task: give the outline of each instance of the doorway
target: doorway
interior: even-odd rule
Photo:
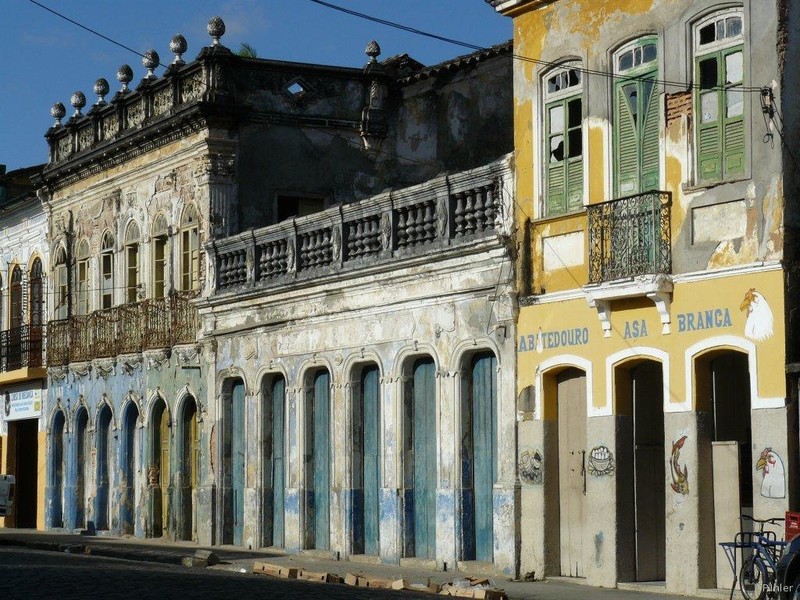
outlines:
[[[244,532],[245,451],[245,387],[242,379],[236,379],[231,385],[228,399],[223,408],[223,502],[224,510],[222,544],[242,545]]]
[[[587,417],[586,400],[586,376],[583,371],[573,368],[569,368],[556,375],[558,438],[559,513],[560,549],[560,575],[571,577],[585,577],[585,568],[582,556],[585,536],[584,529],[586,506],[586,421]]]
[[[84,407],[80,407],[76,416],[76,436],[75,471],[76,481],[75,526],[79,528],[86,528],[86,480],[87,450],[89,448],[88,427],[88,412]]]
[[[284,527],[285,503],[284,419],[285,403],[285,380],[281,375],[269,379],[265,379],[262,384],[263,411],[262,416],[263,455],[262,486],[264,498],[264,518],[263,545],[283,547],[285,543]]]
[[[163,537],[168,533],[170,465],[170,419],[164,398],[158,397],[152,413],[151,426],[151,462],[148,472],[148,482],[152,507],[152,536],[157,537]]]
[[[181,411],[181,463],[180,502],[180,517],[178,527],[178,539],[189,541],[194,539],[195,526],[194,503],[194,495],[198,484],[199,474],[199,448],[197,414],[197,406],[193,397],[189,396],[184,399]]]
[[[305,541],[304,548],[327,550],[330,545],[330,400],[329,392],[330,378],[327,370],[321,370],[312,375],[312,384],[307,390],[305,400],[305,481],[306,492],[305,497]]]
[[[352,418],[352,437],[353,459],[352,474],[353,499],[352,516],[353,554],[379,555],[379,499],[380,477],[380,374],[377,365],[369,365],[362,368],[353,391]]]
[[[97,462],[96,480],[97,484],[97,492],[95,500],[95,522],[97,530],[108,530],[110,526],[110,492],[111,470],[111,445],[113,438],[111,434],[112,422],[112,414],[108,405],[104,403],[98,415],[96,440]]]
[[[139,411],[135,404],[131,402],[126,407],[123,417],[122,440],[120,451],[120,462],[121,478],[120,483],[121,491],[120,521],[122,534],[134,534],[135,509],[136,503],[135,499],[136,479],[136,451],[137,447],[136,440],[136,426],[139,416]]]
[[[64,413],[59,410],[54,417],[51,439],[52,444],[51,483],[52,504],[50,508],[51,512],[50,523],[52,527],[59,528],[64,526],[64,461],[65,457],[64,448],[64,440],[65,418]],[[27,461],[27,455],[24,455]]]
[[[12,472],[16,479],[16,496],[13,509],[14,519],[14,527],[19,528],[36,528],[37,524],[38,489],[37,475],[38,469],[38,419],[25,419],[9,422],[9,440],[14,453],[13,458],[9,455],[9,464],[14,466]]]

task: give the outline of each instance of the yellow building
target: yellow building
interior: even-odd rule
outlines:
[[[0,526],[45,529],[46,435],[43,413],[43,401],[47,383],[47,373],[43,366],[44,322],[44,270],[47,260],[46,221],[42,205],[33,190],[31,179],[42,170],[40,166],[6,172],[0,165],[0,250],[3,268],[0,272],[0,398],[2,405],[0,412],[0,472],[15,475],[16,491],[12,515],[0,519]]]
[[[787,347],[792,343],[785,326],[784,188],[789,189],[788,154],[782,145],[781,86],[793,55],[785,53],[792,14],[779,2],[739,3],[690,0],[486,0],[514,21],[516,217],[520,233],[518,351],[518,449],[521,486],[521,573],[584,577],[594,585],[611,586],[658,580],[673,592],[693,593],[699,588],[730,587],[734,576],[717,543],[733,539],[742,512],[761,518],[783,516],[794,496],[797,447],[786,382]]]

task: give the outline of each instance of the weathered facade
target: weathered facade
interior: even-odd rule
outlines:
[[[1,520],[4,526],[44,529],[45,519],[46,460],[43,403],[46,392],[46,372],[43,361],[43,348],[45,317],[45,298],[44,277],[48,263],[48,251],[46,242],[47,222],[41,203],[37,197],[32,180],[41,170],[41,165],[5,173],[5,167],[0,165],[0,244],[3,268],[0,277],[0,396],[3,401],[3,409],[0,413],[0,472],[14,475],[16,479],[15,513]]]
[[[797,337],[790,334],[798,301],[785,292],[797,259],[783,251],[792,242],[797,168],[787,147],[796,118],[790,95],[795,91],[797,7],[784,2],[643,1],[491,0],[493,7],[514,19],[515,53],[529,59],[515,62],[515,148],[517,223],[524,237],[517,270],[521,296],[517,341],[522,573],[584,577],[594,585],[613,586],[624,582],[663,581],[669,591],[691,594],[699,589],[730,586],[733,576],[717,542],[732,540],[742,512],[762,518],[780,516],[797,502],[797,413],[795,389],[788,388],[784,365],[797,362]]]
[[[250,546],[276,545],[372,555],[392,562],[409,555],[445,563],[477,557],[510,572],[514,567],[513,432],[499,428],[512,422],[513,355],[513,296],[508,288],[513,263],[507,256],[510,174],[507,162],[493,163],[513,147],[510,43],[427,68],[405,56],[378,62],[378,44],[369,43],[364,70],[236,57],[219,42],[225,26],[215,18],[208,26],[214,43],[184,64],[185,41],[177,35],[170,47],[177,57],[161,78],[152,73],[160,62],[152,50],[143,59],[149,74],[131,91],[132,71],[124,65],[117,74],[123,88],[106,103],[107,81],[95,83],[98,100],[84,116],[85,97],[77,92],[71,100],[76,113],[63,125],[64,106],[54,106],[55,125],[46,133],[52,155],[40,179],[50,233],[47,429],[49,472],[58,473],[48,494],[48,527],[83,528]],[[402,504],[398,494],[401,384],[418,363],[424,379],[427,453],[441,455],[441,471],[420,472],[433,503],[426,506],[425,552],[402,551],[399,542]],[[455,432],[447,418],[466,397],[486,410],[497,410],[496,447],[479,443],[488,475],[480,492],[493,498],[494,511],[481,513],[481,554],[470,537],[467,553],[456,552],[455,521],[457,503],[467,503],[455,464]],[[314,464],[326,466],[317,483],[302,456],[310,446],[308,404],[316,392],[321,397],[316,427],[331,422]],[[351,427],[355,403],[381,427],[362,434],[360,450],[351,452],[343,435]],[[370,496],[347,476],[356,460],[373,465]],[[482,377],[480,403],[464,392],[471,368]],[[374,396],[355,402],[342,390],[367,387]],[[379,515],[380,545],[364,519]],[[274,441],[268,459],[258,449],[268,438]],[[440,397],[444,418],[425,399]],[[388,317],[399,301],[404,317]],[[391,446],[380,456],[372,451],[383,442]],[[379,499],[380,513],[363,507]],[[434,178],[445,170],[464,172]],[[512,371],[496,370],[505,361]]]

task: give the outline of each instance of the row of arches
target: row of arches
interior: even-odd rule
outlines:
[[[71,427],[67,427],[67,414],[59,406],[53,414],[50,429],[48,523],[51,528],[92,528],[135,534],[142,530],[150,537],[168,536],[186,540],[196,539],[195,494],[199,478],[198,412],[195,398],[187,394],[179,404],[176,418],[172,422],[168,405],[161,396],[155,396],[147,423],[138,405],[132,401],[125,402],[117,425],[110,404],[104,400],[97,407],[94,420],[90,420],[89,409],[82,403],[75,412]]]
[[[229,377],[222,382],[222,479],[222,517],[221,544],[243,544],[247,517],[244,500],[248,492],[247,473],[253,469],[252,460],[258,465],[261,509],[258,530],[261,546],[287,546],[288,488],[299,489],[300,549],[333,550],[343,528],[350,554],[382,555],[381,519],[385,514],[380,501],[388,486],[385,466],[388,453],[401,465],[391,493],[400,499],[400,521],[401,557],[437,559],[437,514],[437,510],[451,510],[446,519],[451,520],[453,508],[437,507],[442,439],[436,363],[431,355],[417,355],[408,359],[402,370],[401,398],[387,409],[385,379],[377,362],[359,362],[348,373],[344,420],[336,413],[331,391],[337,386],[328,367],[317,367],[306,370],[294,392],[288,387],[285,374],[267,373],[260,382],[259,411],[248,411],[245,381],[240,377]],[[497,475],[497,359],[492,351],[478,350],[464,358],[455,442],[458,455],[456,512],[459,559],[492,562],[494,543],[493,490]],[[332,507],[335,492],[345,489],[346,524],[336,522]],[[337,480],[335,464],[344,464],[345,481]],[[258,414],[257,431],[245,423],[252,414]],[[260,452],[256,459],[247,450],[256,440]],[[299,459],[294,470],[290,455],[295,451]]]
[[[589,520],[591,495],[587,495],[587,478],[592,476],[591,469],[611,464],[616,478],[616,495],[613,501],[618,520],[616,547],[620,569],[618,581],[663,581],[666,576],[667,498],[681,498],[688,494],[691,486],[698,486],[704,518],[717,525],[730,519],[732,528],[738,528],[739,513],[753,514],[754,498],[753,489],[752,416],[750,357],[739,348],[708,348],[692,357],[694,383],[693,396],[700,424],[693,440],[665,426],[665,379],[669,377],[668,366],[656,356],[632,356],[614,364],[610,374],[616,423],[612,444],[593,456],[597,448],[587,448],[587,416],[591,386],[587,371],[570,364],[552,365],[541,373],[545,418],[558,420],[552,447],[557,448],[557,467],[553,473],[558,495],[557,512],[550,534],[560,541],[558,554],[551,563],[562,576],[586,577],[589,556],[584,549],[592,536],[593,526]],[[712,469],[718,444],[732,445],[739,461],[723,477],[735,481],[735,498],[716,498],[725,495],[713,490],[720,482],[719,464]],[[684,445],[697,444],[699,462],[696,474],[689,480],[681,467],[687,459],[679,457]],[[717,547],[712,528],[700,527],[700,546],[707,553],[700,559],[713,566]],[[607,510],[611,508],[608,498],[603,498]],[[613,463],[604,462],[611,455]]]

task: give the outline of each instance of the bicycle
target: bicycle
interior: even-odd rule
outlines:
[[[778,540],[774,531],[763,531],[766,524],[784,524],[784,518],[757,519],[743,514],[740,521],[751,521],[754,525],[758,524],[758,531],[739,531],[732,542],[719,543],[725,552],[732,569],[734,576],[730,597],[732,599],[737,582],[741,593],[745,600],[761,600],[777,598],[779,591],[776,585],[776,569],[787,543]],[[743,561],[738,571],[736,567],[737,550],[742,550]],[[744,559],[744,551],[750,549],[752,553]]]

